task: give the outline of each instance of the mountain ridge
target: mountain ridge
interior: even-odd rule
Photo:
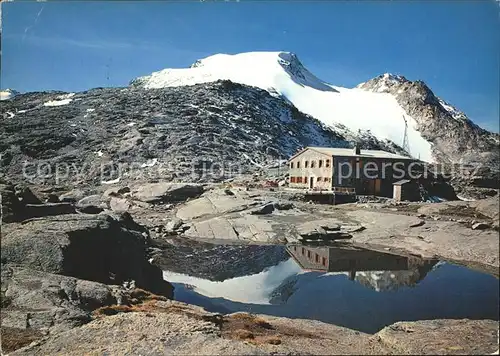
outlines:
[[[174,86],[181,86],[205,83],[218,79],[230,80],[237,83],[259,87],[273,95],[289,101],[301,111],[318,119],[338,132],[347,129],[353,132],[368,131],[381,140],[389,140],[398,145],[403,145],[405,132],[408,136],[410,154],[427,162],[448,163],[476,162],[476,157],[482,157],[484,152],[493,152],[499,141],[499,135],[481,128],[460,111],[435,95],[423,81],[411,81],[402,75],[386,73],[359,84],[353,88],[345,88],[332,85],[318,78],[305,68],[296,54],[289,52],[247,52],[236,54],[218,54],[198,60],[189,68],[173,69],[166,69],[132,80],[131,84],[147,89]],[[445,133],[440,136],[434,130],[449,130],[453,131],[464,130],[464,134],[449,135]],[[448,146],[451,137],[451,143],[460,146],[455,151]],[[452,120],[463,121],[462,127],[457,126]],[[472,153],[464,158],[465,149],[470,149]],[[408,105],[408,101],[417,101],[416,105]],[[433,121],[442,120],[444,116],[444,125]],[[488,162],[494,160],[486,153]],[[480,141],[477,149],[473,141]],[[409,91],[407,96],[402,91]]]

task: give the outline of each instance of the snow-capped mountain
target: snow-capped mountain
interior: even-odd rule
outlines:
[[[349,136],[353,133],[369,134],[383,141],[388,141],[401,146],[407,133],[410,154],[414,157],[430,162],[435,161],[453,163],[465,160],[463,155],[467,149],[471,159],[476,160],[479,146],[480,154],[488,156],[498,147],[498,136],[480,128],[467,119],[465,115],[441,99],[437,98],[422,82],[412,82],[401,76],[386,74],[363,83],[354,88],[345,88],[331,85],[319,79],[306,69],[295,54],[287,52],[250,52],[232,55],[218,54],[196,61],[190,68],[178,69],[166,69],[133,80],[131,84],[141,86],[147,89],[156,88],[186,86],[214,81],[222,79],[263,89],[272,95],[286,99],[301,111],[314,117],[335,130]]]
[[[0,91],[0,100],[7,100],[19,94],[19,92],[15,90],[11,89],[4,89]]]

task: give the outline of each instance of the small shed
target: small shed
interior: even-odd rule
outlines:
[[[393,199],[396,201],[416,201],[420,200],[419,187],[416,181],[410,180],[408,179],[404,179],[393,183]]]

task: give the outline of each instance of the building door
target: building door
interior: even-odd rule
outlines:
[[[314,177],[311,176],[310,179],[309,185],[310,189],[313,189],[314,183]]]
[[[375,182],[375,194],[380,194],[381,188],[381,179],[376,179]]]

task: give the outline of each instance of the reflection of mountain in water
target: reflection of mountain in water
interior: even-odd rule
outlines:
[[[297,289],[297,282],[301,279],[317,278],[320,273],[326,273],[330,275],[341,274],[346,274],[350,280],[355,281],[378,292],[383,291],[393,291],[403,287],[414,286],[424,278],[437,262],[436,260],[427,260],[413,256],[403,256],[392,253],[364,249],[350,245],[321,246],[292,244],[287,246],[287,250],[295,262],[304,270],[311,273],[290,276],[271,294],[271,303],[285,303]]]
[[[339,245],[326,247],[304,246],[311,249],[308,257],[306,248],[302,256],[301,244],[297,247],[298,257],[288,251],[294,257],[269,267],[259,264],[262,271],[244,276],[240,275],[245,256],[253,256],[250,263],[257,271],[256,261],[264,261],[266,253],[275,256],[275,250],[259,250],[262,256],[258,257],[249,249],[246,253],[235,252],[240,259],[237,264],[215,262],[215,271],[221,271],[219,267],[226,266],[228,274],[235,274],[240,276],[217,281],[210,278],[215,274],[204,263],[200,264],[201,270],[192,276],[180,271],[164,271],[164,278],[175,285],[175,299],[201,306],[212,312],[229,313],[241,311],[294,318],[314,319],[372,333],[397,321],[402,321],[449,318],[490,319],[498,320],[498,280],[494,277],[470,270],[464,267],[443,263],[438,269],[434,262],[412,257],[394,255],[388,252],[375,252]],[[205,261],[205,257],[194,261]],[[230,271],[233,265],[236,271]],[[183,259],[176,259],[184,264]]]
[[[423,264],[406,271],[360,271],[356,273],[356,281],[365,286],[373,289],[377,291],[392,291],[404,286],[413,286],[425,278],[428,272],[431,271],[436,261],[423,261]]]

